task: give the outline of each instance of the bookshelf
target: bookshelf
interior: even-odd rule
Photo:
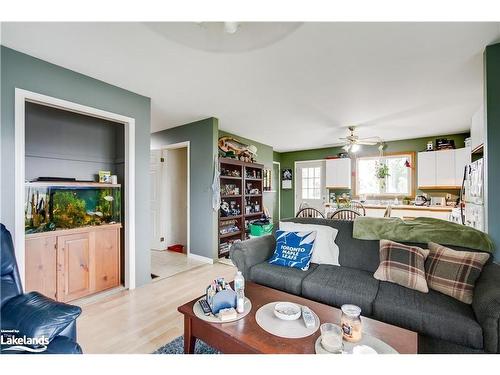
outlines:
[[[218,242],[218,253],[219,257],[228,257],[230,245],[236,241],[241,241],[248,238],[248,222],[252,220],[259,219],[263,213],[263,202],[262,198],[263,188],[263,172],[264,166],[261,164],[243,162],[235,159],[225,158],[219,158],[219,163],[221,174],[220,178],[221,196],[221,201],[225,206],[229,208],[229,213],[225,214],[222,209],[219,209]]]

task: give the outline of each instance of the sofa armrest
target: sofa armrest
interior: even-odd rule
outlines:
[[[500,353],[500,265],[492,263],[485,266],[479,278],[476,283],[473,299],[472,306],[477,319],[483,329],[483,333],[484,347],[485,351],[495,353]]]
[[[233,244],[230,250],[230,257],[238,269],[242,273],[245,278],[249,279],[249,271],[252,266],[265,261],[270,258],[274,251],[276,244],[273,234],[264,236],[254,238]]]

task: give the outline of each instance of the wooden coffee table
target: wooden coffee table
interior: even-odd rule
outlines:
[[[200,339],[214,348],[225,354],[265,353],[274,354],[315,354],[314,343],[320,335],[319,329],[312,335],[305,338],[295,339],[282,338],[271,334],[263,330],[257,323],[255,319],[255,312],[265,304],[278,301],[288,301],[307,306],[315,312],[320,319],[321,323],[330,322],[339,324],[341,315],[340,309],[250,282],[245,284],[245,293],[252,303],[252,311],[246,316],[238,321],[227,323],[209,323],[196,317],[193,311],[193,306],[200,297],[189,302],[179,307],[178,311],[184,315],[184,353],[193,353],[196,339]],[[384,341],[400,353],[405,354],[417,354],[417,333],[369,318],[362,317],[363,331]]]

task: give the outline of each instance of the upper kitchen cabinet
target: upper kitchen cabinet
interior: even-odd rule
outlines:
[[[458,189],[461,187],[463,176],[465,166],[470,163],[470,153],[471,151],[469,147],[459,149],[424,152],[418,153],[418,189]]]
[[[471,144],[472,152],[478,152],[481,150],[484,143],[485,122],[484,119],[484,106],[481,106],[479,110],[473,115],[471,123]]]
[[[351,189],[351,158],[340,158],[336,159],[326,159],[326,187],[334,189]]]

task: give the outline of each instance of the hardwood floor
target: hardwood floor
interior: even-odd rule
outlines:
[[[158,276],[160,278],[170,277],[178,273],[186,271],[200,266],[206,264],[206,263],[190,258],[185,254],[168,251],[151,250],[151,273]]]
[[[82,305],[82,315],[77,319],[78,341],[85,353],[150,353],[183,333],[183,319],[181,314],[177,312],[177,307],[202,294],[204,290],[211,280],[217,277],[224,277],[227,281],[232,281],[236,272],[236,268],[222,263],[216,263],[212,265],[205,265],[186,271],[165,279],[155,281],[131,291],[126,290],[92,303]]]

